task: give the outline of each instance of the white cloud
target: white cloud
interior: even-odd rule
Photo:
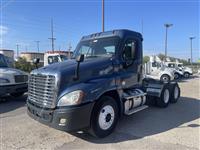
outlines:
[[[8,27],[1,25],[0,26],[0,34],[1,36],[7,34],[8,32]]]

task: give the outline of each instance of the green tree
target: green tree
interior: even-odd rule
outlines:
[[[147,63],[150,59],[150,57],[148,56],[144,56],[143,59],[143,64]]]
[[[35,70],[35,66],[29,62],[27,62],[27,60],[25,58],[21,57],[20,56],[16,62],[15,60],[15,65],[14,63],[15,68],[22,70],[26,72],[31,72],[34,68]]]

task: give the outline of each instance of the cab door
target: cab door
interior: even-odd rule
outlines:
[[[138,84],[140,82],[142,74],[142,64],[140,61],[140,56],[141,58],[139,51],[139,45],[137,41],[138,40],[132,39],[131,38],[126,40],[122,50],[122,67],[123,65],[121,72],[121,83],[123,88],[129,88],[133,86]]]

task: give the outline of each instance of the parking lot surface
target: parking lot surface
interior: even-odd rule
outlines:
[[[29,149],[52,149],[61,150],[78,149],[82,150],[87,149],[129,149],[140,150],[144,149],[153,150],[157,149],[160,150],[195,150],[200,149],[200,76],[196,76],[190,79],[180,81],[179,84],[181,88],[181,97],[178,103],[169,105],[169,107],[164,109],[152,107],[137,113],[130,116],[125,116],[121,118],[114,133],[103,139],[96,139],[85,133],[79,133],[71,134],[54,129],[39,123],[26,115],[26,96],[19,98],[8,97],[6,101],[0,102],[0,150]]]

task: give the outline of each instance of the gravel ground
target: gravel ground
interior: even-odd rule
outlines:
[[[200,149],[200,78],[196,75],[194,78],[187,80],[180,81],[179,84],[181,88],[181,96],[180,101],[176,104],[171,104],[167,109],[163,109],[152,107],[137,113],[130,116],[126,116],[121,118],[114,133],[103,139],[96,139],[85,133],[79,133],[72,135],[65,132],[59,131],[39,123],[28,117],[26,113],[26,104],[25,106],[26,96],[19,98],[14,98],[8,97],[6,101],[0,103],[0,150],[29,149],[54,149],[58,150],[75,149],[105,149],[131,149],[140,150],[145,149],[152,150],[156,149],[163,150],[173,149],[182,150],[188,149],[189,150],[195,150]]]

